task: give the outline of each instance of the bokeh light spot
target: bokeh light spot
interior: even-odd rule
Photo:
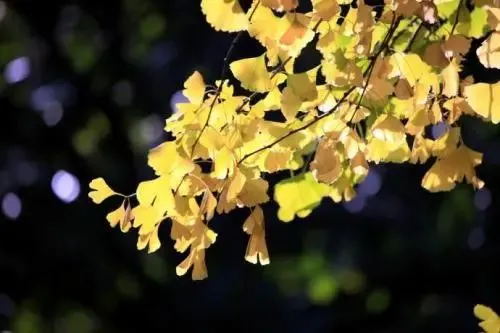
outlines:
[[[58,170],[54,175],[52,179],[51,186],[54,193],[60,200],[66,203],[70,203],[74,201],[78,197],[80,193],[80,183],[76,177],[70,173],[64,170]]]
[[[55,126],[62,118],[63,116],[63,109],[61,104],[57,101],[53,101],[53,102],[47,104],[44,109],[42,116],[43,119],[46,125],[49,127]]]
[[[171,111],[172,113],[176,113],[178,111],[177,104],[190,102],[189,101],[184,95],[181,90],[179,90],[173,94],[170,100],[170,105]]]
[[[10,317],[14,314],[15,309],[15,305],[11,298],[7,295],[2,293],[1,295],[0,293],[0,314],[1,316]]]
[[[5,69],[4,74],[6,81],[11,84],[17,83],[25,79],[29,76],[30,70],[30,60],[26,57],[21,57],[15,59],[8,63]]]
[[[366,204],[366,198],[362,195],[359,192],[358,194],[355,198],[348,202],[344,202],[343,205],[346,210],[351,213],[360,213],[364,208]]]
[[[113,88],[113,99],[116,104],[122,107],[125,107],[129,106],[132,102],[134,95],[134,91],[133,87],[131,83],[127,81],[121,81],[117,83],[116,83]]]
[[[365,304],[367,312],[372,313],[381,313],[386,310],[390,303],[390,295],[388,291],[384,289],[374,290],[374,291],[370,293],[366,300],[366,304]]]
[[[437,139],[443,135],[448,130],[449,126],[447,123],[443,122],[439,122],[431,127],[431,132],[433,139]]]
[[[16,194],[12,193],[8,193],[3,197],[2,202],[2,211],[4,215],[8,218],[12,220],[16,220],[19,216],[21,214],[22,208],[22,203],[20,199]]]
[[[146,146],[150,146],[156,144],[158,140],[162,137],[164,124],[163,120],[158,115],[154,114],[147,117],[142,120],[139,124],[139,134],[141,138],[142,143],[146,145]]]
[[[329,304],[336,295],[338,291],[337,283],[334,277],[330,274],[321,274],[316,276],[310,281],[308,289],[308,294],[310,299],[312,303],[322,305]]]
[[[482,189],[476,192],[474,196],[474,204],[477,209],[483,211],[487,209],[491,204],[492,199],[491,198],[491,194],[490,190],[486,188],[482,188]]]
[[[381,187],[381,183],[382,183],[380,174],[375,170],[372,168],[369,172],[367,176],[359,186],[357,191],[361,194],[368,196],[372,196],[376,195],[379,191]]]
[[[473,250],[476,250],[483,246],[483,245],[485,241],[485,234],[483,228],[479,227],[478,227],[474,229],[473,229],[468,238],[468,243],[469,247]]]
[[[31,185],[36,182],[37,179],[39,174],[36,166],[35,163],[25,161],[18,164],[15,170],[16,174],[17,181],[22,185],[27,186]]]
[[[0,1],[0,21],[2,21],[6,15],[7,11],[7,7],[4,1]]]

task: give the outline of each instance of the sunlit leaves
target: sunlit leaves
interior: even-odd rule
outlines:
[[[248,20],[246,15],[240,5],[239,0],[201,0],[201,9],[208,23],[217,30],[228,32],[233,32],[247,29],[248,25]]]
[[[231,63],[230,67],[233,74],[240,82],[243,88],[251,91],[264,92],[271,90],[271,79],[266,67],[265,54],[263,54],[258,57],[238,60]]]
[[[500,122],[500,83],[492,84],[479,83],[467,86],[464,88],[464,95],[467,102],[477,114],[496,124]]]
[[[484,184],[476,175],[474,168],[482,162],[482,154],[471,149],[462,144],[462,145],[449,154],[437,160],[424,176],[422,182],[422,186],[431,192],[446,191],[453,189],[456,185],[464,180],[471,184],[477,189],[483,188]]]
[[[134,194],[126,196],[115,192],[100,178],[91,181],[89,197],[97,204],[114,195],[121,197],[122,205],[114,208],[105,216],[112,227],[119,225],[123,233],[134,229],[138,232],[137,248],[153,252],[161,246],[162,230],[168,226],[174,249],[186,255],[175,271],[179,275],[190,273],[195,281],[207,277],[206,250],[216,241],[217,235],[208,224],[218,214],[226,214],[241,208],[251,209],[242,230],[250,236],[244,260],[265,265],[269,263],[263,205],[269,201],[271,191],[278,206],[278,218],[285,222],[309,215],[326,196],[335,202],[348,201],[356,196],[356,186],[367,176],[371,164],[388,163],[430,164],[420,184],[429,192],[450,191],[459,183],[466,182],[477,190],[485,185],[476,175],[476,167],[482,163],[482,154],[468,147],[461,135],[462,116],[478,116],[495,124],[500,123],[500,83],[474,83],[472,76],[464,77],[462,69],[466,55],[475,52],[484,68],[500,68],[500,13],[497,0],[478,0],[471,3],[458,0],[394,0],[377,3],[359,0],[353,8],[350,0],[312,0],[304,6],[297,0],[201,0],[201,9],[208,23],[218,31],[240,32],[231,47],[233,51],[241,36],[247,34],[262,46],[259,56],[234,59],[231,53],[224,62],[223,76],[210,85],[197,70],[184,81],[183,93],[188,102],[176,104],[177,112],[167,119],[165,128],[172,138],[149,151],[148,162],[156,177],[140,182]],[[477,309],[483,327],[495,327],[498,318],[484,308]],[[268,184],[268,175],[283,171],[292,176],[275,184]],[[444,126],[444,131],[439,137],[429,138],[430,126]],[[474,39],[483,38],[482,44],[474,50]],[[309,48],[318,51],[319,59],[310,56]]]
[[[500,68],[500,32],[494,32],[483,42],[476,52],[480,62],[484,67],[489,68]]]
[[[303,218],[309,215],[312,211],[320,202],[323,197],[328,195],[329,191],[329,187],[316,181],[311,173],[305,173],[305,174],[290,178],[275,185],[274,196],[274,200],[279,204],[278,217],[285,222],[289,222],[293,220],[296,214],[299,217]]]

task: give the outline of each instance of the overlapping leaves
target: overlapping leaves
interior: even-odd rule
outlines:
[[[269,264],[270,258],[266,242],[264,204],[270,200],[269,185],[265,178],[267,174],[288,170],[296,175],[275,185],[273,198],[279,205],[278,217],[284,221],[307,216],[325,197],[337,202],[350,200],[356,196],[356,187],[368,174],[370,164],[387,163],[430,163],[421,185],[431,192],[448,191],[464,181],[479,189],[485,184],[477,177],[475,169],[482,162],[482,154],[467,146],[461,136],[460,121],[461,116],[475,116],[494,123],[500,122],[499,83],[480,83],[462,75],[463,62],[474,38],[486,37],[475,53],[486,68],[500,68],[500,10],[496,1],[479,1],[471,8],[459,0],[386,1],[384,6],[371,6],[362,1],[336,0],[311,0],[311,12],[303,13],[298,0],[255,0],[250,4],[236,0],[201,0],[201,9],[208,23],[219,31],[246,34],[258,41],[262,48],[259,55],[232,61],[222,73],[232,73],[233,82],[224,77],[214,85],[206,85],[201,73],[195,72],[184,83],[184,94],[189,101],[177,105],[178,112],[167,119],[165,130],[171,133],[175,139],[164,143],[149,152],[148,165],[155,170],[156,179],[141,182],[134,195],[125,196],[114,191],[100,178],[92,181],[90,197],[97,204],[112,196],[121,197],[121,205],[106,216],[112,227],[119,225],[123,233],[136,228],[139,235],[137,247],[152,252],[160,247],[159,229],[164,222],[170,224],[170,235],[176,250],[187,255],[177,268],[177,274],[184,275],[191,269],[193,280],[207,277],[205,262],[206,250],[216,242],[217,235],[208,222],[217,214],[229,213],[237,208],[246,208],[249,215],[242,228],[250,236],[245,257],[251,263]],[[323,57],[304,71],[295,71],[295,61],[306,48],[316,49]],[[437,125],[447,127],[442,136],[432,138],[427,135],[429,128]]]

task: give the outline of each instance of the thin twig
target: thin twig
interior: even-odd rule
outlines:
[[[380,55],[389,44],[390,41],[400,22],[400,18],[396,19],[396,16],[393,16],[390,29],[384,38],[379,48],[371,60],[369,65],[363,74],[363,76],[367,75],[366,82],[363,87],[361,94],[359,98],[355,109],[348,123],[351,123],[360,107],[363,98],[366,92],[375,64],[377,60]]]
[[[417,29],[413,35],[409,43],[406,48],[405,47],[404,53],[406,53],[411,50],[411,48],[416,39],[416,38],[420,31],[424,26],[424,22],[422,21],[419,25]]]
[[[232,53],[238,41],[243,35],[245,31],[243,30],[236,35],[231,44],[224,58],[223,67],[221,72],[220,81],[219,85],[218,85],[216,93],[213,100],[210,105],[210,107],[206,121],[195,141],[193,144],[191,152],[191,158],[193,155],[196,147],[204,131],[208,126],[214,107],[221,94],[223,87],[224,82],[228,71],[229,65],[229,60]],[[249,16],[249,22],[252,18],[260,4],[260,1],[258,1]]]
[[[356,87],[357,86],[352,86],[347,90],[335,106],[329,112],[325,113],[306,124],[289,132],[281,137],[272,142],[271,143],[245,155],[237,164],[239,165],[245,160],[251,156],[272,147],[282,141],[294,134],[306,129],[337,110],[339,106],[343,103]]]
[[[455,21],[452,27],[450,34],[450,36],[452,36],[457,25],[459,21],[460,16],[460,12],[463,4],[463,0],[460,0],[457,10],[455,18]]]
[[[271,73],[270,77],[271,81],[278,73],[282,71],[285,67],[293,58],[292,56],[288,56],[283,62],[281,62],[279,66],[274,69]],[[258,92],[254,92],[248,96],[243,102],[236,110],[236,114],[237,113],[241,112],[246,105],[251,102],[252,99],[259,94]],[[313,31],[317,30],[322,20],[319,20],[312,29]]]

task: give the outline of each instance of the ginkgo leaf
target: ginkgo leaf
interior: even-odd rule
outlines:
[[[288,13],[280,19],[285,23],[282,23],[285,29],[278,40],[279,49],[285,51],[288,57],[293,58],[293,59],[298,57],[304,48],[314,37],[315,33],[309,26],[311,20],[310,17],[300,13]]]
[[[401,77],[406,79],[409,83],[411,87],[414,87],[416,83],[421,77],[430,72],[430,67],[424,62],[422,60],[419,55],[414,53],[406,54],[399,52],[393,54],[390,59],[390,63],[392,67],[392,70],[388,77],[390,78],[395,77]]]
[[[387,114],[383,114],[378,117],[371,127],[372,133],[374,137],[382,141],[397,143],[404,141],[406,137],[404,125],[398,119],[393,116]]]
[[[260,55],[262,56],[238,60],[231,63],[230,68],[233,74],[240,82],[243,88],[248,90],[262,93],[268,91],[272,88],[272,84],[269,73],[267,70],[265,58],[265,54]]]
[[[284,32],[279,41],[281,44],[289,46],[295,44],[296,40],[300,39],[305,36],[308,30],[308,19],[304,16],[300,16],[298,15],[291,15],[286,17],[289,23],[288,29]]]
[[[122,232],[126,232],[130,229],[132,217],[130,205],[124,200],[121,206],[107,215],[106,218],[110,224],[110,226],[114,228],[118,223]]]
[[[226,146],[223,146],[220,150],[216,152],[214,159],[214,170],[212,174],[215,178],[220,179],[224,179],[232,176],[235,168],[236,162],[232,151]]]
[[[196,249],[191,247],[190,253],[187,258],[176,267],[176,274],[179,276],[186,274],[188,270],[192,267],[193,268],[192,273],[192,280],[201,280],[205,279],[208,275],[205,260],[205,249]]]
[[[161,247],[161,243],[158,236],[158,227],[160,226],[157,226],[149,233],[142,235],[139,236],[137,243],[137,250],[141,250],[148,246],[148,253],[152,253],[159,249]]]
[[[302,101],[311,101],[317,98],[318,94],[316,84],[316,78],[319,67],[316,67],[304,73],[294,74],[288,75],[287,80],[287,87],[290,87],[294,94],[296,96]]]
[[[486,306],[481,304],[477,304],[474,308],[474,315],[482,321],[478,325],[487,333],[496,333],[500,332],[500,317],[490,308]]]
[[[337,2],[336,0],[312,0],[312,3],[314,11],[314,15],[315,15],[319,18],[325,21],[328,21],[334,17],[340,11],[340,7]]]
[[[294,120],[302,104],[301,98],[294,93],[293,89],[289,87],[284,87],[281,97],[281,112],[288,122],[290,122]]]
[[[489,120],[495,124],[500,123],[500,83],[491,84],[483,83],[477,83],[464,87],[464,95],[465,99],[472,109],[475,112],[481,116]]]
[[[445,157],[437,160],[424,176],[422,180],[422,186],[430,192],[449,191],[455,187],[457,183],[461,182],[465,179],[469,183],[473,184],[474,188],[481,189],[485,184],[476,176],[474,167],[480,164],[482,160],[482,154],[474,151],[462,144],[461,146]]]
[[[203,100],[204,95],[205,91],[205,84],[202,75],[196,70],[184,83],[184,87],[183,94],[191,103],[196,104],[200,104]]]
[[[103,178],[97,178],[95,179],[94,179],[90,182],[89,187],[94,191],[90,191],[88,195],[92,200],[94,203],[99,204],[109,197],[118,194],[112,190],[108,185]]]
[[[318,183],[314,178],[310,172],[302,175],[293,177],[280,182],[275,185],[274,196],[274,200],[279,204],[278,217],[281,220],[285,222],[289,222],[293,220],[295,215],[303,218],[310,214],[311,211],[320,203],[321,199],[329,193],[329,189],[327,185]]]
[[[215,29],[227,32],[234,32],[248,29],[248,19],[245,12],[243,10],[240,5],[239,0],[201,0],[201,9],[206,18],[207,22]]]
[[[488,15],[487,21],[490,28],[496,31],[500,31],[500,8],[491,7],[487,7]]]
[[[443,85],[444,85],[442,93],[448,97],[453,97],[457,95],[459,91],[459,83],[460,79],[459,76],[460,68],[456,61],[452,60],[449,65],[445,67],[441,73],[443,80]]]
[[[334,183],[340,176],[342,172],[342,154],[340,153],[338,148],[333,140],[325,139],[318,146],[316,150],[314,160],[311,162],[310,167],[313,177],[319,182],[330,184]]]
[[[247,179],[245,183],[243,188],[238,195],[238,202],[247,207],[251,207],[268,202],[270,199],[267,193],[269,186],[268,182],[260,177],[256,179]]]
[[[481,45],[476,51],[476,53],[482,65],[487,68],[496,68],[500,69],[500,32],[493,32]]]
[[[245,258],[248,262],[255,264],[259,261],[261,265],[266,265],[270,263],[268,251],[265,237],[264,216],[263,210],[260,206],[256,206],[246,220],[243,225],[243,231],[250,235],[246,251]]]

